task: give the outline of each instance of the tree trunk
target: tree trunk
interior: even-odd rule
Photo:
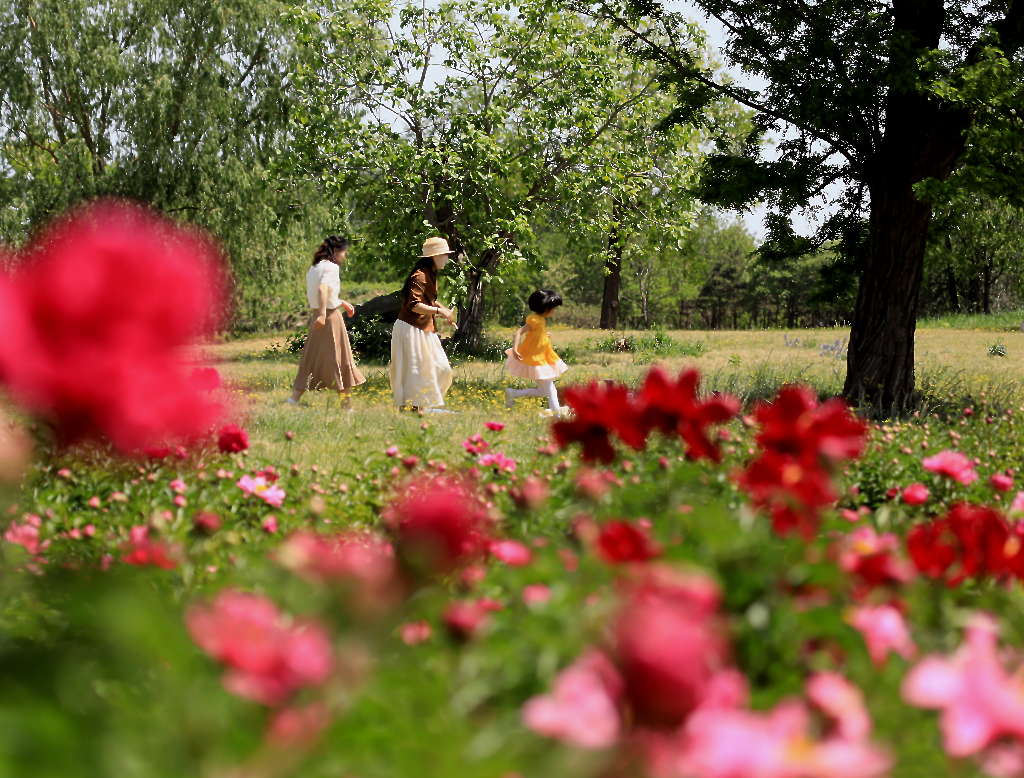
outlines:
[[[893,7],[895,34],[889,61],[895,84],[890,88],[885,101],[885,135],[865,168],[871,203],[867,243],[850,337],[844,395],[849,402],[882,415],[899,415],[910,409],[914,399],[914,339],[928,226],[931,218],[931,206],[917,199],[912,186],[926,178],[947,179],[964,151],[964,135],[972,116],[966,111],[948,106],[911,87],[896,86],[919,69],[919,55],[938,49],[945,21],[944,0],[895,0]]]
[[[960,308],[956,277],[951,267],[947,267],[946,272],[946,282],[947,294],[949,298],[950,310],[953,312],[958,312]]]
[[[485,313],[484,297],[485,277],[497,264],[499,253],[493,249],[484,252],[477,264],[470,267],[466,274],[466,292],[465,297],[458,307],[458,328],[452,339],[455,345],[463,352],[473,354],[479,351],[483,342],[483,329]]]
[[[992,263],[991,259],[986,257],[983,267],[983,284],[982,293],[983,313],[987,315],[991,313],[991,298],[992,276]]]
[[[607,238],[607,249],[604,267],[605,271],[603,293],[601,306],[600,323],[600,329],[617,329],[618,325],[619,301],[621,286],[621,276],[623,248],[617,222],[614,222],[609,230]]]
[[[848,352],[848,366],[843,395],[854,405],[872,407],[883,415],[900,414],[911,406],[914,390],[914,338],[928,225],[931,214],[930,206],[917,200],[909,183],[901,188],[886,189],[880,186],[872,190],[868,245],[855,308]]]

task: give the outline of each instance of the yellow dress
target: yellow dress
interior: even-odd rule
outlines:
[[[519,350],[522,359],[518,360],[513,356],[512,349],[507,350],[506,368],[511,375],[529,380],[552,380],[563,374],[568,368],[553,349],[546,327],[545,318],[532,312],[525,320],[526,334],[520,339]]]

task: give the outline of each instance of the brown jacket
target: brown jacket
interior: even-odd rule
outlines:
[[[398,317],[402,321],[427,332],[435,332],[434,315],[423,313],[414,312],[413,307],[419,303],[431,306],[437,306],[437,285],[436,274],[423,269],[418,269],[412,273],[409,285],[409,293],[403,301]]]

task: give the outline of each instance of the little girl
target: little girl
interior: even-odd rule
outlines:
[[[554,381],[569,368],[553,350],[546,328],[546,320],[563,301],[555,291],[542,289],[531,294],[528,300],[528,306],[532,312],[526,317],[525,325],[516,331],[512,349],[507,350],[506,368],[511,376],[536,381],[536,388],[526,389],[505,389],[506,406],[512,408],[516,398],[527,396],[547,397],[549,411],[557,416],[561,410]]]

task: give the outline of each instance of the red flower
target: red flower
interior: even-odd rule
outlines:
[[[399,553],[403,560],[416,571],[427,574],[446,574],[480,557],[487,552],[492,522],[483,501],[468,482],[444,475],[431,475],[419,477],[406,483],[382,513],[383,518],[394,534]]]
[[[495,609],[489,603],[482,601],[461,601],[450,603],[443,613],[443,623],[454,639],[461,641],[467,641],[476,637],[488,621],[490,612]]]
[[[658,430],[667,435],[679,435],[686,444],[688,457],[692,459],[708,459],[714,462],[722,460],[720,450],[707,434],[708,427],[728,421],[739,412],[740,405],[737,399],[728,395],[717,395],[701,401],[697,395],[701,376],[696,369],[684,370],[674,382],[662,369],[655,367],[649,371],[636,400],[642,422],[636,434],[644,439],[652,430]]]
[[[918,570],[926,576],[944,580],[951,586],[957,585],[966,578],[988,576],[999,578],[1011,575],[1019,575],[1024,569],[1024,556],[1016,528],[1012,529],[999,511],[988,507],[957,503],[946,516],[935,521],[915,526],[908,535],[907,542],[908,553]]]
[[[246,449],[249,447],[249,441],[247,433],[244,429],[234,424],[224,426],[220,431],[218,438],[218,447],[221,452],[226,453],[237,453]]]
[[[198,384],[181,350],[214,329],[226,298],[220,260],[210,241],[136,206],[106,200],[83,208],[54,223],[24,250],[13,279],[0,283],[0,321],[5,335],[0,350],[0,376],[18,404],[49,419],[63,444],[85,439],[109,439],[121,452],[133,452],[174,439],[191,440],[203,435],[218,421],[224,409]]]
[[[584,461],[610,463],[615,459],[615,450],[611,444],[611,432],[618,432],[625,442],[638,448],[642,447],[645,436],[638,437],[639,428],[635,421],[635,410],[626,387],[618,384],[599,383],[595,381],[584,387],[568,387],[564,393],[566,403],[574,410],[574,418],[556,422],[552,425],[552,432],[560,448],[566,448],[573,443],[580,443],[582,447],[581,455]]]
[[[654,543],[646,531],[634,524],[624,521],[611,521],[602,525],[596,544],[598,553],[605,561],[614,564],[633,562],[644,562],[657,557],[661,552],[660,547]]]
[[[718,591],[713,582],[702,576],[682,576],[673,571],[654,569],[628,586],[614,628],[615,655],[625,688],[625,695],[637,721],[644,726],[675,728],[702,702],[709,690],[713,676],[726,665],[728,657],[727,644],[717,615]]]
[[[139,566],[153,566],[165,569],[172,569],[178,566],[177,556],[181,552],[178,548],[162,541],[150,539],[148,527],[140,525],[131,528],[129,541],[124,547],[125,555],[121,558],[124,563]]]
[[[863,452],[867,427],[865,423],[851,412],[843,399],[833,398],[819,405],[813,391],[807,386],[788,386],[781,389],[773,402],[760,404],[754,415],[761,428],[755,440],[763,449],[792,456],[805,466],[815,464],[822,458],[830,462],[857,458]]]
[[[926,503],[930,497],[930,493],[926,486],[920,483],[912,483],[905,488],[902,493],[902,500],[906,505],[916,506]]]
[[[817,464],[802,464],[794,457],[770,451],[753,460],[738,477],[738,484],[751,496],[754,506],[770,510],[775,532],[784,535],[795,532],[807,540],[812,539],[817,531],[821,510],[833,503],[837,499],[828,474]]]

